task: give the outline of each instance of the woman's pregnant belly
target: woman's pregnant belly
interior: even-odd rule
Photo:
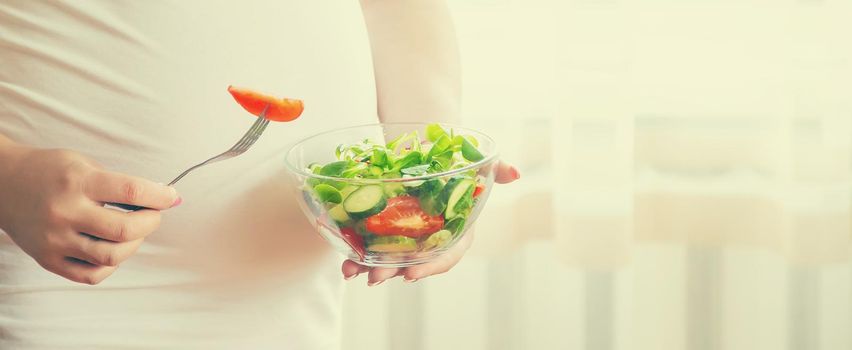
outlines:
[[[305,112],[296,122],[272,124],[251,150],[242,156],[195,171],[176,185],[185,203],[164,213],[162,227],[111,277],[98,286],[77,286],[45,271],[16,247],[5,235],[0,235],[0,306],[9,311],[0,318],[0,339],[16,339],[20,347],[51,334],[70,334],[82,324],[113,330],[105,333],[85,332],[88,345],[133,334],[121,332],[120,321],[137,328],[137,334],[166,334],[185,321],[186,332],[220,336],[287,325],[295,343],[316,341],[331,334],[297,320],[332,320],[338,306],[339,257],[330,251],[301,213],[283,162],[287,145],[323,129],[378,121],[369,45],[357,1],[289,1],[37,2],[9,1],[0,6],[0,48],[5,51],[0,66],[0,132],[18,142],[38,147],[71,149],[91,157],[110,169],[166,183],[186,168],[230,147],[254,121],[225,91],[229,83],[305,100]],[[232,322],[220,324],[210,320],[218,313],[231,313]],[[58,314],[68,318],[69,322],[50,321]],[[165,312],[184,307],[185,313]]]

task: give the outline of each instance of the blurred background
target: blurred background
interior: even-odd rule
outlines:
[[[852,349],[852,265],[850,261],[850,171],[852,167],[852,0],[448,0],[456,22],[462,52],[464,79],[464,123],[484,130],[500,143],[502,156],[522,168],[521,182],[496,189],[478,223],[474,248],[452,272],[408,285],[396,280],[369,289],[361,279],[348,283],[343,330],[346,349],[490,349],[693,349]]]

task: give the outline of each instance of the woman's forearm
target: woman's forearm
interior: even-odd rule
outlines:
[[[431,121],[458,122],[461,98],[461,75],[457,39],[448,7],[444,0],[360,0],[370,38],[377,89],[379,118],[385,122],[416,121]]]

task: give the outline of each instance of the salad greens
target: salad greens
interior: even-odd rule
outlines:
[[[310,164],[306,170],[311,173],[336,178],[332,179],[308,178],[305,187],[306,193],[324,206],[329,220],[340,229],[341,237],[363,258],[366,254],[388,252],[410,252],[436,249],[449,245],[463,230],[467,219],[485,187],[475,169],[455,174],[450,177],[432,178],[403,181],[408,178],[425,176],[462,168],[485,158],[475,137],[467,135],[456,135],[452,129],[448,132],[437,123],[426,126],[424,138],[416,131],[405,133],[384,144],[364,140],[354,144],[341,144],[334,149],[336,160],[325,164]],[[357,181],[364,179],[391,180],[387,181]]]

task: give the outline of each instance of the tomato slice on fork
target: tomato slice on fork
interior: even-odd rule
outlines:
[[[248,112],[259,117],[268,104],[269,108],[266,113],[265,118],[274,121],[285,122],[294,120],[300,116],[304,109],[303,102],[297,99],[282,98],[278,98],[247,89],[229,86],[228,91],[239,104]]]

